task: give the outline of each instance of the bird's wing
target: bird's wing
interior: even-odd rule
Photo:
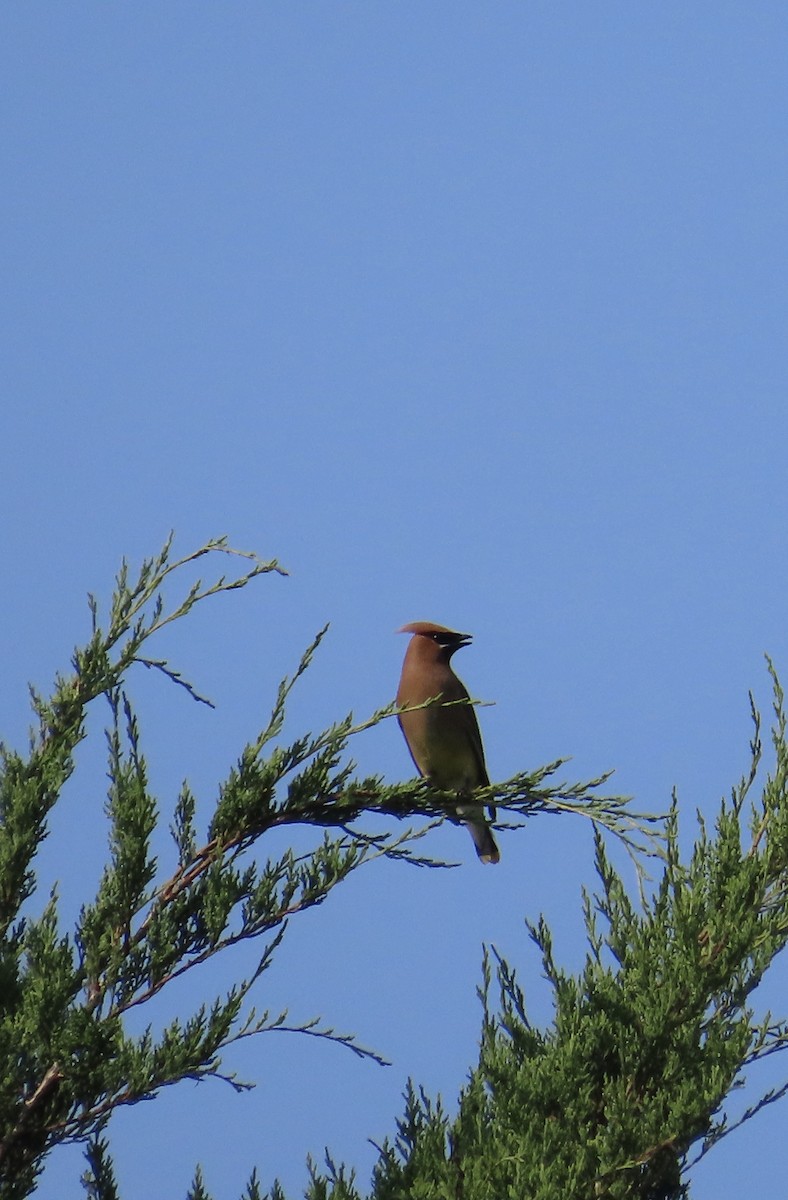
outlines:
[[[455,706],[457,717],[465,731],[475,759],[478,773],[478,781],[477,786],[488,786],[490,782],[487,772],[482,741],[478,721],[474,707],[469,704]],[[466,688],[461,684],[457,695],[450,699],[470,699]]]

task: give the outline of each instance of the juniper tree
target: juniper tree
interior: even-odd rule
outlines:
[[[427,869],[448,866],[420,850],[419,839],[450,810],[455,797],[442,796],[420,781],[392,786],[377,777],[356,780],[348,749],[353,737],[399,711],[391,704],[358,723],[351,714],[319,733],[282,741],[286,703],[327,631],[320,631],[291,676],[278,684],[268,722],[238,756],[207,810],[185,782],[169,813],[160,813],[152,794],[138,720],[128,689],[128,675],[141,667],[158,672],[202,703],[210,703],[165,658],[153,653],[149,643],[210,598],[232,592],[281,569],[277,563],[235,551],[221,538],[180,559],[173,559],[170,542],[133,577],[124,563],[105,618],[91,596],[91,635],[47,698],[33,691],[34,727],[26,753],[3,746],[0,762],[0,1196],[17,1200],[32,1193],[45,1158],[64,1142],[84,1143],[88,1162],[83,1186],[97,1200],[118,1196],[107,1137],[112,1114],[182,1080],[218,1076],[243,1087],[221,1069],[221,1051],[235,1041],[276,1029],[302,1030],[341,1042],[357,1055],[379,1056],[316,1020],[290,1023],[286,1013],[257,1012],[250,1002],[265,988],[262,978],[286,932],[289,921],[324,901],[351,873],[382,858]],[[37,909],[36,855],[49,829],[49,818],[75,768],[75,750],[86,734],[88,713],[98,703],[108,704],[107,862],[95,897],[86,899],[74,929],[63,929],[55,893]],[[536,813],[581,813],[615,835],[634,857],[654,845],[654,819],[633,813],[623,798],[601,795],[604,778],[570,786],[555,781],[560,761],[478,792],[478,804],[496,803],[514,828]],[[128,1014],[150,1003],[175,980],[191,972],[199,985],[199,966],[241,942],[259,943],[258,967],[220,996],[207,998],[159,1032],[132,1032]],[[238,570],[211,583],[195,582],[169,607],[164,598],[195,562],[225,555]],[[293,826],[315,831],[311,850],[269,851],[267,835]],[[482,1070],[492,1071],[506,1025],[487,1019]],[[331,1182],[312,1168],[312,1193],[340,1195],[353,1184],[340,1169]],[[171,822],[172,851],[168,860],[153,851],[153,836],[161,822]],[[386,1172],[411,1169],[386,1147],[375,1185],[385,1188]],[[190,1194],[208,1195],[198,1172]],[[261,1195],[254,1175],[246,1191],[250,1200]],[[484,1084],[467,1094],[482,1103]]]
[[[761,764],[760,718],[751,699],[754,729],[749,770],[720,808],[712,834],[699,817],[699,832],[689,859],[681,861],[677,800],[668,817],[664,868],[652,892],[632,900],[596,834],[597,895],[582,897],[589,952],[583,970],[574,976],[557,965],[545,920],[527,924],[553,994],[555,1017],[549,1028],[539,1029],[529,1020],[524,989],[513,966],[495,951],[486,953],[481,994],[484,1010],[480,1057],[453,1115],[417,1087],[409,1087],[395,1134],[381,1147],[370,1196],[380,1200],[420,1197],[484,1200],[505,1197],[572,1200],[675,1200],[689,1194],[688,1169],[729,1133],[787,1094],[788,1083],[767,1091],[734,1120],[726,1103],[756,1063],[788,1047],[788,1021],[756,1008],[755,990],[788,938],[788,749],[782,688],[769,663],[774,686],[773,767],[754,802],[749,801]],[[328,1171],[313,1171],[309,1200],[358,1200],[354,1177],[330,1163]],[[498,995],[491,997],[494,972]]]

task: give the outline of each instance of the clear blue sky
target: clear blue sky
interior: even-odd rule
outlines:
[[[0,420],[2,736],[21,744],[27,727],[27,681],[45,688],[87,631],[86,591],[106,599],[121,555],[140,561],[174,528],[185,552],[215,533],[283,561],[293,574],[219,603],[159,645],[219,704],[214,714],[159,680],[136,680],[155,785],[166,810],[185,774],[207,807],[216,784],[267,713],[277,681],[326,619],[333,629],[293,703],[291,731],[319,727],[351,709],[363,716],[393,697],[404,645],[393,629],[421,617],[474,632],[460,669],[473,694],[497,702],[480,716],[494,778],[571,754],[576,778],[616,767],[618,788],[661,810],[676,785],[689,836],[696,807],[710,814],[747,765],[749,687],[768,713],[767,650],[788,681],[786,445],[788,441],[788,7],[783,3],[202,3],[96,4],[7,4],[0,13],[2,401]],[[117,1165],[125,1198],[184,1195],[197,1159],[217,1200],[237,1196],[253,1164],[300,1195],[306,1151],[354,1163],[365,1182],[379,1141],[392,1132],[408,1075],[452,1105],[477,1050],[481,943],[493,942],[518,968],[536,1019],[549,1018],[549,998],[522,921],[546,913],[564,964],[581,963],[580,886],[593,883],[591,831],[584,822],[541,818],[503,841],[500,868],[480,868],[464,831],[447,826],[431,845],[465,864],[452,874],[369,869],[296,925],[257,1000],[303,1019],[317,1013],[393,1059],[386,1071],[310,1039],[271,1034],[230,1054],[230,1065],[260,1086],[241,1098],[219,1083],[177,1089],[115,1121]],[[783,1106],[717,1149],[694,1174],[695,1200],[746,1194],[782,1198],[786,1171]],[[100,874],[102,769],[85,757],[86,782],[71,791],[42,862],[74,912]],[[405,779],[412,768],[391,722],[356,743],[360,770]],[[80,1154],[55,1154],[39,1191],[43,1200],[76,1194]],[[784,1013],[785,965],[778,962],[768,998]]]

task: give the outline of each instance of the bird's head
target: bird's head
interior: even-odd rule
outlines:
[[[413,634],[411,646],[421,657],[447,662],[457,650],[469,644],[472,640],[471,635],[458,632],[432,622],[418,621],[404,625],[396,632]]]

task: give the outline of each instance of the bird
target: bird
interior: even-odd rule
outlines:
[[[489,784],[480,731],[474,708],[469,704],[452,704],[448,706],[436,703],[427,707],[399,713],[398,721],[418,773],[438,789],[470,798],[475,789]],[[397,707],[413,707],[436,697],[448,702],[468,699],[468,691],[451,667],[451,658],[457,650],[469,644],[471,636],[431,622],[418,621],[404,625],[398,632],[412,634],[406,652],[396,700]],[[498,863],[501,856],[489,826],[483,817],[481,807],[458,805],[454,813],[469,829],[481,863]],[[495,810],[490,808],[491,819],[495,820]]]

